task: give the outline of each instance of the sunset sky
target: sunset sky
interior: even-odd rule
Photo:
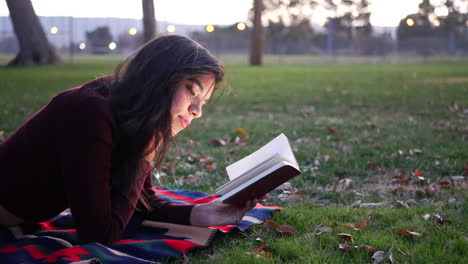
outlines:
[[[208,24],[222,24],[226,25],[241,21],[247,21],[248,10],[251,8],[252,0],[160,0],[155,0],[155,11],[157,20],[168,21],[173,23],[205,25]],[[36,13],[41,16],[63,16],[86,17],[107,17],[142,18],[141,1],[127,0],[32,0]],[[418,3],[422,0],[373,0],[371,22],[375,26],[397,26],[400,20],[407,15],[417,11]],[[9,14],[5,1],[0,0],[0,16],[6,16]],[[441,0],[433,0],[433,2],[438,2]]]

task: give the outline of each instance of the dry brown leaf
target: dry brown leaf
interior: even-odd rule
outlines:
[[[399,236],[411,237],[418,236],[422,236],[422,234],[415,232],[405,229],[400,229],[402,230],[397,231],[396,235]]]
[[[352,235],[345,233],[338,233],[337,236],[344,241],[348,241],[353,242],[353,240]]]
[[[374,163],[370,161],[367,162],[367,163],[369,167],[370,167],[375,170],[379,170],[379,166]]]
[[[447,188],[454,183],[450,182],[452,181],[447,180],[444,180],[437,182],[440,183],[438,184],[445,188]]]
[[[363,220],[359,225],[357,228],[357,229],[361,230],[366,228],[368,223],[368,222],[367,220]]]
[[[424,174],[421,170],[417,169],[413,172],[413,174],[414,176],[419,177],[423,177],[424,175]]]
[[[410,178],[406,178],[402,176],[398,175],[394,176],[393,175],[392,182],[392,183],[405,184],[410,182],[411,180]]]
[[[265,227],[270,228],[275,228],[279,226],[279,224],[274,221],[270,220],[265,221],[262,225]]]
[[[241,128],[237,128],[233,131],[236,133],[246,136],[250,135],[249,134],[245,129]]]
[[[378,251],[373,247],[368,245],[362,244],[356,247],[358,248],[362,248],[371,253],[374,253]]]
[[[292,226],[286,225],[280,225],[275,228],[278,233],[283,236],[291,236],[295,234],[296,232],[296,231]]]
[[[259,256],[263,257],[268,258],[272,257],[272,254],[268,252],[265,252],[264,249],[270,245],[266,243],[257,248],[249,250],[249,252],[256,254],[258,256]]]
[[[247,142],[245,138],[241,136],[238,136],[234,138],[234,140],[233,144],[237,146],[244,146],[248,143]]]
[[[212,139],[210,142],[210,144],[214,145],[215,146],[222,146],[226,145],[226,143],[223,139],[217,138],[216,139]]]
[[[437,223],[439,224],[443,224],[451,222],[450,221],[450,219],[446,216],[437,214],[433,214],[434,218],[435,218]]]
[[[343,226],[349,229],[355,229],[355,228],[354,224],[350,223],[344,223]]]

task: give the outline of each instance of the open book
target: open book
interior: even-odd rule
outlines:
[[[222,195],[220,199],[223,203],[236,204],[240,204],[248,200],[256,197],[260,197],[269,192],[293,177],[300,174],[300,170],[291,148],[285,135],[281,134],[258,150],[246,157],[230,165],[226,168],[230,181],[216,189],[218,194]]]

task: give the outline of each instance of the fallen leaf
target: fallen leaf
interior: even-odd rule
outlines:
[[[337,236],[344,241],[348,241],[353,242],[353,240],[352,235],[345,233],[338,233]]]
[[[210,170],[215,170],[216,168],[216,163],[211,163],[204,166],[206,167],[206,168]]]
[[[423,218],[426,222],[430,217],[430,214],[425,214],[423,217]]]
[[[418,236],[422,236],[422,234],[415,232],[405,229],[400,229],[402,230],[397,231],[396,235],[399,236],[411,237]]]
[[[352,179],[346,178],[342,178],[344,179],[340,179],[335,189],[337,192],[341,192],[345,190],[350,187],[351,183],[352,183]]]
[[[324,227],[318,227],[315,232],[315,236],[316,234],[317,236],[322,234],[323,233],[329,233],[333,232],[333,228],[326,226]]]
[[[236,133],[246,136],[250,135],[249,134],[245,129],[241,128],[237,128],[233,131]]]
[[[410,178],[406,178],[402,176],[398,175],[397,176],[393,176],[392,181],[392,183],[395,183],[402,184],[408,183],[412,180]]]
[[[363,220],[359,225],[357,228],[357,229],[361,230],[366,228],[368,223],[368,222],[367,220]]]
[[[373,263],[379,263],[383,261],[387,258],[387,254],[385,252],[381,251],[376,251],[373,255],[372,257],[373,261]]]
[[[331,225],[331,227],[337,227],[338,225],[338,223],[334,221],[333,221]]]
[[[234,140],[233,144],[239,146],[244,146],[248,143],[247,142],[245,138],[241,136],[238,136],[234,138]]]
[[[368,166],[370,166],[372,169],[377,170],[379,169],[379,166],[378,166],[374,163],[370,161],[367,162]]]
[[[296,232],[296,231],[292,226],[286,225],[280,225],[275,228],[278,233],[283,236],[291,236],[295,234]]]
[[[248,253],[253,253],[260,257],[263,257],[268,258],[272,257],[272,254],[268,252],[265,252],[264,249],[270,245],[266,243],[257,248],[249,250]]]
[[[373,253],[378,252],[376,251],[378,250],[373,247],[368,245],[362,244],[356,247],[359,248],[363,248],[367,251],[371,253]]]
[[[331,133],[335,133],[336,132],[336,128],[331,127],[327,127],[328,132]]]
[[[405,208],[409,208],[409,205],[404,201],[398,200],[396,201],[397,207]]]
[[[350,223],[344,223],[343,226],[349,229],[355,229],[355,228],[354,224]]]
[[[343,251],[348,252],[352,250],[352,248],[349,242],[350,241],[345,241],[344,243],[340,243],[338,246],[339,249]]]
[[[265,248],[269,246],[269,244],[266,244],[266,243],[262,245],[257,248],[249,250],[252,252],[258,253],[260,252]]]
[[[226,143],[223,139],[217,138],[212,140],[211,139],[210,144],[211,144],[215,146],[222,146],[226,145]]]
[[[450,222],[449,218],[446,216],[437,214],[433,214],[434,218],[435,218],[437,223],[440,224],[444,224]]]
[[[275,222],[271,220],[268,220],[266,221],[262,224],[264,227],[271,228],[275,228],[279,226],[280,225]]]
[[[413,175],[417,177],[421,177],[425,175],[424,174],[421,170],[417,169],[413,172]]]
[[[440,186],[441,184],[441,186],[446,188],[448,187],[453,184],[452,183],[452,182],[448,180],[443,180],[438,182]]]

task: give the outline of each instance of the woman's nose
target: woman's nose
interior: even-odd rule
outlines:
[[[195,118],[198,118],[202,116],[202,108],[200,104],[191,104],[189,107],[189,111],[191,115]]]

